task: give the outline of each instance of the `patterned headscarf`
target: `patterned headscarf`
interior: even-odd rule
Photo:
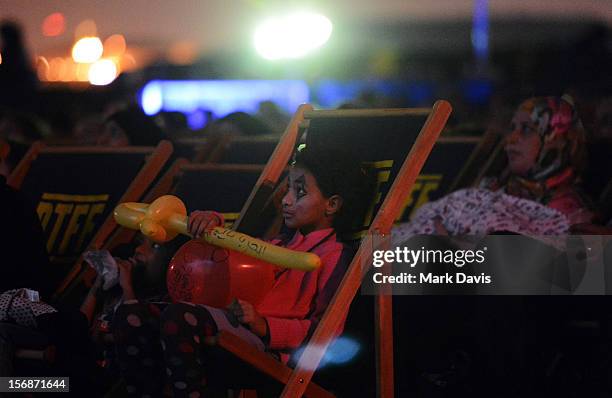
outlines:
[[[540,150],[535,164],[524,177],[511,176],[508,182],[507,190],[512,193],[517,190],[523,191],[527,190],[531,194],[519,196],[530,196],[534,199],[539,200],[545,199],[556,187],[572,183],[580,173],[584,163],[585,149],[585,132],[579,119],[572,99],[568,94],[561,97],[536,97],[528,99],[520,104],[518,110],[527,112],[530,116],[533,129],[538,132],[540,140]]]

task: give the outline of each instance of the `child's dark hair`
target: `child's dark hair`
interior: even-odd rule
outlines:
[[[343,203],[333,221],[333,226],[340,237],[344,239],[350,239],[351,234],[361,229],[366,211],[373,192],[371,181],[366,171],[359,160],[348,151],[339,149],[319,149],[315,150],[309,149],[304,146],[297,151],[294,157],[293,166],[302,168],[310,172],[315,179],[318,187],[323,195],[327,198],[333,195],[338,195],[343,199]]]

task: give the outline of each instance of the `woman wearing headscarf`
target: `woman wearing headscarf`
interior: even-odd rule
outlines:
[[[504,148],[508,159],[508,167],[496,178],[485,179],[477,188],[459,190],[437,201],[422,206],[417,212],[411,222],[399,226],[393,231],[394,243],[399,243],[416,234],[434,234],[438,233],[455,235],[464,234],[481,235],[502,231],[526,235],[560,235],[567,234],[571,225],[592,221],[593,215],[585,195],[580,190],[578,185],[585,158],[585,133],[570,96],[558,97],[534,97],[522,102],[513,116],[511,128],[505,138]]]
[[[480,187],[460,190],[419,208],[410,222],[396,227],[392,234],[393,246],[421,248],[421,238],[415,235],[463,235],[461,240],[448,241],[425,237],[427,248],[442,249],[477,248],[483,236],[491,234],[517,234],[533,238],[564,251],[566,240],[558,237],[569,234],[571,225],[591,221],[593,214],[589,209],[587,200],[578,187],[584,159],[585,134],[571,97],[532,97],[520,104],[512,120],[512,126],[504,138],[504,147],[508,160],[507,168],[497,177],[483,181]],[[544,365],[527,362],[541,358],[524,350],[531,338],[539,343],[542,361],[546,360],[561,319],[552,309],[565,308],[545,301],[543,309],[534,302],[511,296],[477,298],[439,297],[411,298],[414,310],[404,314],[428,334],[443,330],[449,335],[442,339],[455,338],[457,349],[443,355],[437,364],[448,371],[431,370],[425,364],[423,373],[431,385],[461,385],[468,382],[470,373],[484,372],[486,381],[480,388],[497,396],[520,396],[536,387],[530,373],[537,374]],[[488,252],[485,270],[496,281],[490,289],[487,285],[477,286],[490,294],[527,286],[547,268],[544,259],[555,254],[544,245],[522,239],[503,240],[512,246],[506,256],[500,256],[502,240],[489,240],[495,250]],[[440,345],[440,338],[419,339],[415,337],[429,361],[437,359],[434,348]],[[536,330],[545,330],[551,334],[527,335],[527,307],[537,316]],[[418,264],[417,269],[454,272],[458,267],[442,264]],[[441,293],[476,292],[452,283],[440,289]],[[523,254],[533,262],[502,261],[524,250]],[[464,333],[475,336],[477,346],[472,345]],[[444,356],[468,359],[451,359],[444,363]],[[472,274],[469,267],[460,270]]]
[[[577,182],[585,163],[585,132],[578,117],[571,97],[538,97],[529,99],[521,103],[513,118],[511,131],[505,139],[505,149],[508,159],[508,167],[499,180],[488,180],[488,188],[492,190],[502,189],[509,195],[532,200],[557,210],[571,219],[588,207],[586,198],[578,188]]]

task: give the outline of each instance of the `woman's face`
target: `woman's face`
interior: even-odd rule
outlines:
[[[540,138],[535,126],[531,120],[530,116],[525,110],[520,110],[515,113],[512,122],[511,132],[505,138],[505,150],[508,160],[510,170],[514,175],[525,176],[536,163],[540,150],[541,145]]]
[[[307,170],[298,167],[294,167],[289,170],[288,185],[288,190],[282,200],[282,212],[286,227],[294,229],[298,229],[304,234],[317,230],[331,227],[331,223],[333,218],[328,207],[328,199],[324,197],[319,188],[313,175]]]

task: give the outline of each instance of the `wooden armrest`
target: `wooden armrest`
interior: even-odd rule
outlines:
[[[218,346],[228,351],[249,364],[280,382],[286,384],[290,377],[293,370],[276,359],[269,354],[258,350],[238,337],[231,333],[226,331],[220,331],[217,335],[206,339],[206,344],[214,346]],[[319,397],[332,398],[335,396],[313,382],[310,382],[306,389],[305,394],[306,397]]]

